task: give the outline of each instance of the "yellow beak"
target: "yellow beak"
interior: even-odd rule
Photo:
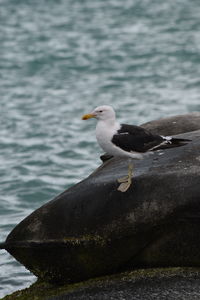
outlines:
[[[86,114],[82,116],[82,120],[86,120],[90,118],[94,118],[97,117],[93,114]]]

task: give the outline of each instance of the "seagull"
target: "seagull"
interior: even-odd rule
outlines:
[[[115,112],[112,106],[106,105],[96,107],[91,113],[82,116],[82,120],[87,120],[91,118],[97,118],[96,133],[96,138],[98,143],[103,150],[108,154],[115,157],[125,157],[129,158],[128,172],[127,176],[118,179],[119,184],[118,191],[122,192],[126,192],[129,188],[132,182],[133,170],[133,166],[132,159],[143,159],[145,155],[152,153],[152,151],[162,149],[181,146],[186,144],[190,140],[184,139],[173,138],[169,136],[165,136],[154,134],[147,130],[139,126],[133,125],[124,124],[120,124],[116,119]]]

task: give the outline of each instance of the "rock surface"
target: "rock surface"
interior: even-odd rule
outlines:
[[[149,130],[153,133],[155,134],[166,135],[175,135],[188,132],[195,131],[200,129],[200,112],[195,112],[187,114],[172,116],[173,117],[164,118],[157,120],[152,121],[142,124],[141,127],[142,127]]]
[[[55,297],[51,297],[47,300],[86,300],[90,299],[101,300],[107,300],[111,299],[120,300],[128,300],[132,299],[145,300],[156,300],[160,299],[175,300],[192,300],[199,299],[200,295],[200,275],[199,270],[183,270],[179,268],[174,270],[142,270],[142,272],[134,272],[122,274],[118,277],[99,280],[94,284],[90,286],[85,286]]]
[[[145,300],[156,300],[160,299],[171,300],[199,300],[200,296],[200,269],[196,268],[167,268],[165,269],[144,269],[127,272],[115,275],[98,278],[76,284],[68,285],[57,287],[39,282],[33,284],[30,288],[16,292],[2,299],[3,300],[74,300],[95,300],[108,300],[112,299],[117,300],[128,300],[132,299]]]
[[[148,267],[157,266],[200,266],[200,198],[200,130],[190,133],[184,134],[179,137],[193,139],[186,146],[159,151],[141,161],[135,161],[134,181],[130,189],[125,193],[120,193],[117,189],[118,184],[116,179],[127,174],[127,159],[112,159],[106,162],[90,176],[78,184],[63,193],[45,205],[38,209],[16,226],[2,246],[39,278],[54,283],[72,282],[142,266]]]

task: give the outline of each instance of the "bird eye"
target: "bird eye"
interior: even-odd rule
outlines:
[[[104,111],[101,110],[98,112],[102,113]]]

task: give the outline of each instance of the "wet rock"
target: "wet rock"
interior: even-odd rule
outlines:
[[[200,112],[195,112],[191,113],[182,115],[178,115],[157,120],[151,121],[141,125],[141,127],[142,127],[149,130],[153,133],[155,134],[166,135],[175,135],[188,132],[195,131],[200,129]]]
[[[74,282],[102,275],[114,273],[136,267],[169,266],[200,266],[200,203],[199,199],[200,191],[200,130],[190,133],[184,134],[179,137],[193,139],[186,146],[159,151],[141,161],[135,161],[134,182],[126,193],[117,192],[117,178],[126,175],[128,161],[124,159],[110,159],[87,178],[38,209],[16,226],[8,236],[6,242],[0,246],[5,249],[27,268],[42,280],[55,283]]]

